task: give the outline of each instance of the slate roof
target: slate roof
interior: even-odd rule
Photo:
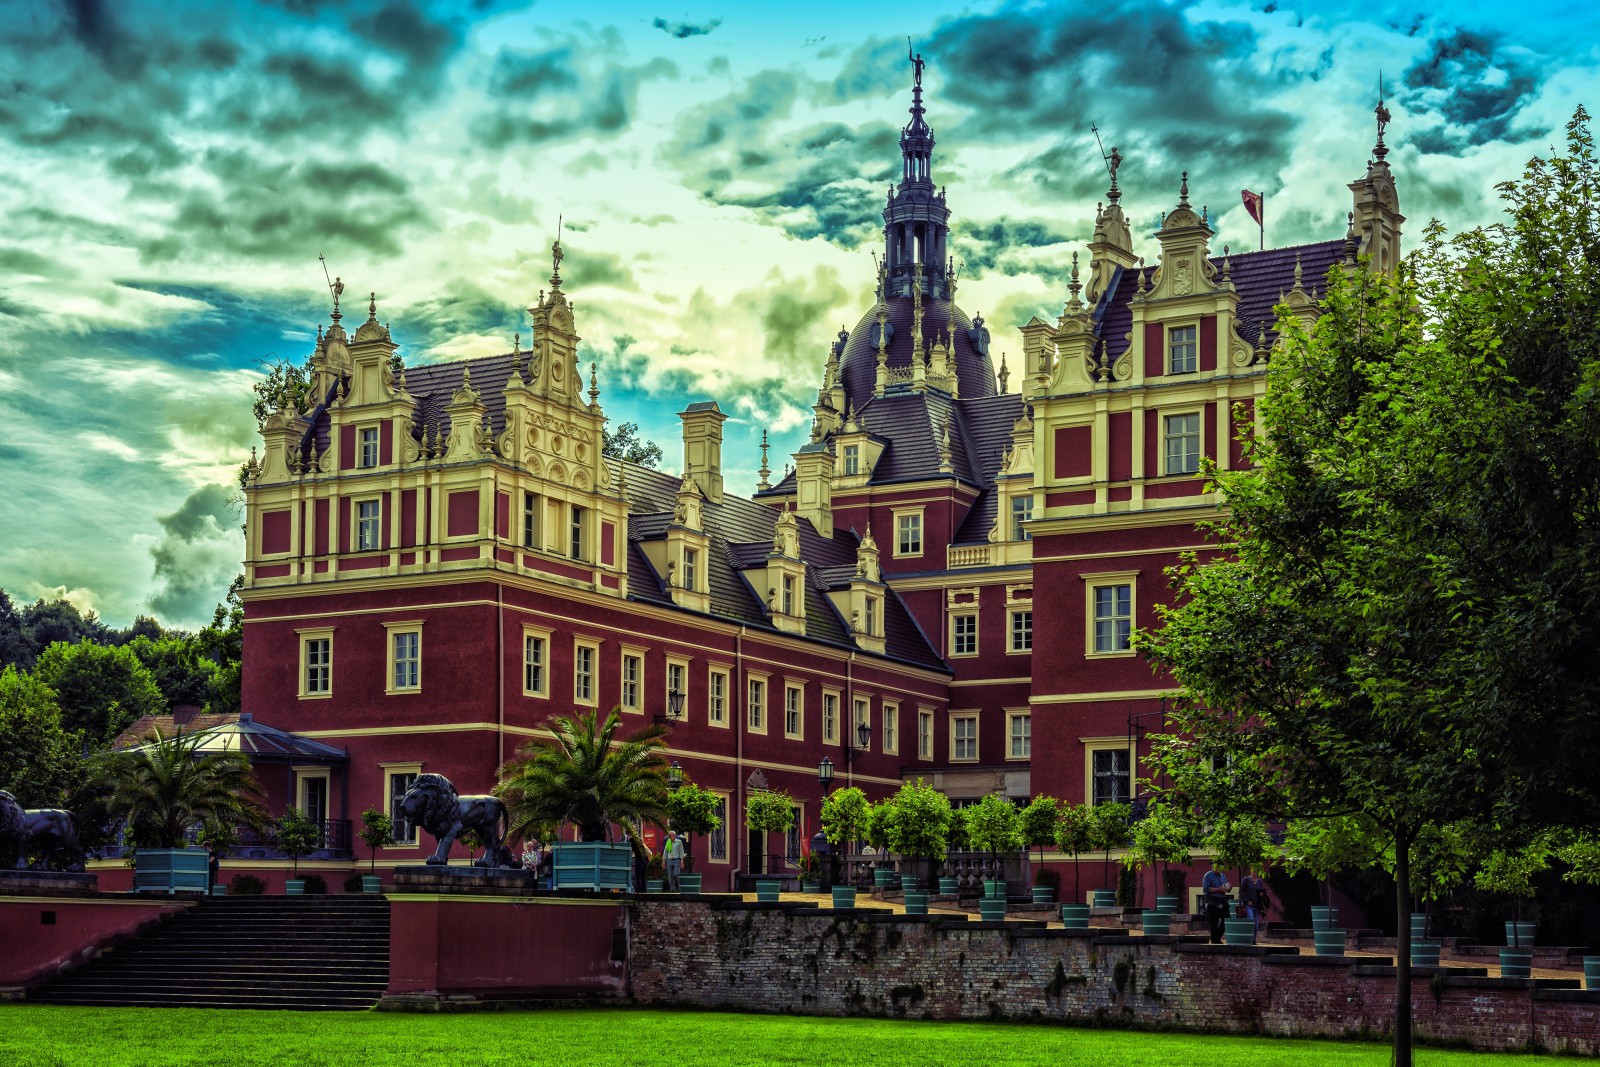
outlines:
[[[944,330],[949,332],[960,395],[973,398],[992,396],[997,392],[994,367],[989,355],[979,352],[967,336],[972,324],[965,312],[948,300],[924,299],[922,303],[925,342]],[[876,322],[877,308],[874,304],[851,331],[841,361],[841,378],[848,398],[858,409],[872,397],[875,382],[877,353],[873,347],[871,334]],[[888,348],[887,365],[892,369],[911,366],[913,342],[913,300],[908,296],[897,296],[887,300],[888,320],[894,328]]]

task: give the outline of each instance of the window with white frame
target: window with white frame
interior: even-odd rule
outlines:
[[[404,768],[386,769],[388,808],[392,826],[391,832],[396,845],[413,845],[417,842],[416,826],[405,817],[401,804],[405,795],[414,784],[420,771],[420,764]]]
[[[669,660],[667,664],[666,677],[666,693],[667,707],[671,708],[671,697],[674,692],[680,694],[683,702],[681,714],[683,718],[687,720],[687,677],[688,667],[685,662]]]
[[[1089,753],[1090,777],[1089,787],[1090,803],[1096,805],[1107,803],[1127,803],[1131,797],[1131,775],[1130,754],[1124,743],[1122,747],[1090,748]]]
[[[711,667],[708,677],[708,723],[717,726],[725,726],[727,722],[727,700],[729,685],[729,673],[725,670]]]
[[[864,628],[863,632],[870,636],[881,636],[879,623],[880,607],[879,597],[869,595],[865,598],[864,607],[865,613]]]
[[[951,760],[972,762],[978,760],[978,715],[975,713],[951,715]]]
[[[543,547],[541,543],[541,521],[543,509],[543,501],[539,494],[525,491],[523,505],[523,547],[538,549]]]
[[[547,696],[548,634],[524,631],[523,691],[525,695],[540,696]]]
[[[356,530],[356,551],[370,551],[379,549],[381,528],[380,503],[378,499],[357,501]]]
[[[747,702],[747,719],[748,727],[752,732],[761,733],[766,732],[766,682],[764,678],[750,677],[748,681]]]
[[[1092,651],[1100,654],[1129,652],[1131,648],[1132,602],[1132,582],[1117,582],[1090,585],[1092,612]]]
[[[860,473],[860,445],[850,444],[843,447],[843,472],[845,476],[854,476]]]
[[[785,721],[784,728],[786,737],[797,739],[803,737],[803,688],[793,684],[785,686]]]
[[[588,543],[589,509],[573,503],[570,507],[569,518],[569,556],[575,560],[583,561],[589,559],[587,548]]]
[[[1201,436],[1201,415],[1196,412],[1164,416],[1165,474],[1170,475],[1193,474],[1199,471]]]
[[[895,556],[920,556],[923,551],[923,515],[920,509],[912,512],[899,512],[895,513],[896,529]]]
[[[1033,642],[1032,628],[1033,624],[1033,613],[1031,609],[1015,610],[1010,612],[1010,638],[1009,651],[1014,652],[1022,652],[1031,651]]]
[[[621,698],[620,703],[624,710],[638,712],[642,710],[643,656],[638,653],[624,651],[621,657],[620,664]]]
[[[781,609],[784,615],[796,615],[796,579],[790,575],[783,575],[781,583]]]
[[[917,724],[917,742],[919,759],[930,760],[934,759],[934,712],[930,709],[919,709]]]
[[[1008,742],[1008,758],[1015,760],[1031,758],[1031,712],[1025,711],[1007,712]]]
[[[379,430],[375,427],[369,427],[360,429],[360,437],[358,465],[362,468],[369,468],[379,466]]]
[[[420,674],[420,626],[404,627],[389,627],[389,669],[390,691],[417,691],[421,689]]]
[[[1168,374],[1193,373],[1198,369],[1197,356],[1197,327],[1193,325],[1168,328]]]
[[[978,617],[974,612],[951,615],[951,656],[967,656],[976,655],[978,648]]]
[[[716,794],[712,808],[715,828],[710,832],[708,840],[708,856],[711,861],[726,862],[728,858],[727,835],[729,797],[725,794]]]
[[[885,753],[898,753],[898,705],[887,701],[882,704],[882,748]]]
[[[831,692],[824,692],[822,700],[822,719],[823,739],[825,743],[838,744],[838,722],[839,694]]]
[[[300,697],[331,697],[331,678],[333,633],[330,629],[300,631]]]
[[[868,743],[870,747],[870,732],[871,724],[870,699],[858,697],[854,701],[854,713],[850,737],[847,738],[847,744],[854,748],[860,744],[861,734],[861,727],[864,723],[868,728]]]
[[[573,690],[575,702],[593,705],[596,701],[596,692],[595,679],[598,650],[594,645],[578,643],[574,647]]]
[[[1032,535],[1025,525],[1033,519],[1034,499],[1032,494],[1013,497],[1011,501],[1011,541],[1022,541],[1031,540]]]

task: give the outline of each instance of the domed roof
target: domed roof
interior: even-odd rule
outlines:
[[[964,399],[994,396],[997,390],[994,368],[987,350],[986,331],[979,333],[975,344],[973,324],[966,314],[949,300],[925,298],[922,303],[924,339],[930,344],[948,330],[960,397]],[[878,310],[874,304],[850,332],[841,360],[841,376],[847,396],[858,408],[873,395],[878,354],[873,342]],[[889,370],[907,371],[912,366],[913,300],[908,296],[896,296],[887,301],[887,321],[892,326],[887,363]]]

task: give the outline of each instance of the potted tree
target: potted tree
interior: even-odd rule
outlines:
[[[947,797],[918,778],[915,782],[904,783],[894,798],[885,826],[888,847],[901,856],[906,869],[902,873],[902,880],[911,879],[905,887],[904,904],[907,914],[926,914],[930,897],[926,887],[946,855],[953,812]]]
[[[275,823],[274,834],[277,848],[292,860],[292,877],[285,882],[286,895],[304,895],[306,882],[298,877],[298,860],[318,848],[321,828],[300,808],[289,808]]]
[[[517,757],[502,767],[495,793],[508,806],[508,837],[529,837],[569,823],[577,828],[578,841],[552,843],[552,888],[625,889],[632,884],[632,848],[626,840],[613,840],[613,828],[624,823],[668,823],[668,762],[663,756],[665,724],[647,724],[627,737],[618,737],[622,724],[621,712],[614,708],[602,718],[595,709],[571,718],[559,715],[549,722],[550,737],[533,739],[518,750]]]
[[[683,872],[680,876],[680,892],[687,894],[700,894],[703,884],[703,874],[694,872],[694,858],[693,839],[695,834],[708,835],[720,827],[721,823],[715,809],[720,798],[687,780],[680,788],[670,794],[667,807],[671,827],[685,836],[685,850]]]
[[[362,841],[369,847],[370,853],[369,875],[361,876],[362,892],[367,893],[377,893],[381,891],[381,879],[375,872],[376,849],[395,844],[392,821],[388,815],[375,809],[368,809],[361,813],[362,826],[359,835]]]
[[[780,790],[760,790],[751,794],[746,801],[746,826],[751,830],[762,834],[785,833],[793,827],[795,814],[793,799],[787,793]],[[770,902],[778,899],[783,882],[775,879],[757,880],[757,900]]]
[[[1500,951],[1501,978],[1531,978],[1532,954],[1530,950],[1534,940],[1534,922],[1523,920],[1523,901],[1534,897],[1534,877],[1546,869],[1552,854],[1548,838],[1541,835],[1519,849],[1496,849],[1490,854],[1474,877],[1474,883],[1480,890],[1512,897],[1515,917],[1505,923],[1507,949]]]
[[[1057,822],[1055,841],[1058,847],[1072,858],[1074,873],[1074,888],[1071,901],[1061,905],[1061,913],[1064,925],[1070,929],[1087,929],[1090,917],[1090,906],[1083,901],[1081,886],[1081,855],[1096,848],[1098,841],[1095,830],[1095,816],[1092,808],[1087,805],[1063,805]]]
[[[997,794],[987,794],[977,804],[966,809],[968,832],[973,847],[988,852],[999,868],[999,853],[1018,850],[1022,843],[1018,808],[1004,797]],[[1000,878],[986,880],[984,897],[980,904],[980,914],[986,920],[1001,918],[1005,915],[1006,879]]]
[[[1372,820],[1363,816],[1340,815],[1292,820],[1287,826],[1281,850],[1283,867],[1290,874],[1308,873],[1323,884],[1325,904],[1311,908],[1312,932],[1337,930],[1338,913],[1331,903],[1331,881],[1334,873],[1347,868],[1366,869],[1382,863],[1385,836]]]
[[[1168,804],[1157,802],[1149,806],[1146,816],[1132,825],[1130,842],[1127,852],[1127,862],[1135,871],[1148,867],[1159,873],[1163,865],[1188,862],[1190,858],[1191,825],[1183,812]],[[1158,893],[1155,908],[1144,913],[1141,921],[1146,934],[1170,934],[1171,915],[1177,910],[1177,899],[1163,898]]]
[[[1221,816],[1212,824],[1203,844],[1210,850],[1221,867],[1236,870],[1234,884],[1243,887],[1246,873],[1264,871],[1273,852],[1273,847],[1263,820],[1252,815],[1239,814]],[[1253,944],[1257,933],[1257,918],[1244,916],[1242,906],[1239,914],[1224,920],[1225,943],[1234,944]]]
[[[1033,887],[1033,899],[1035,903],[1052,903],[1055,896],[1055,884],[1042,876],[1049,872],[1042,871],[1044,846],[1054,843],[1056,824],[1059,818],[1060,804],[1055,798],[1045,795],[1039,795],[1020,811],[1020,828],[1023,845],[1039,849],[1038,859],[1041,866],[1040,876],[1035,879]]]
[[[1412,966],[1438,966],[1440,961],[1441,941],[1429,935],[1430,914],[1434,905],[1454,892],[1465,880],[1470,868],[1471,858],[1467,842],[1468,824],[1456,822],[1441,825],[1429,824],[1418,828],[1412,839],[1409,854],[1408,881],[1414,909],[1419,901],[1423,910],[1410,912]],[[1392,841],[1383,866],[1393,875],[1395,868],[1394,847]]]
[[[1580,834],[1557,849],[1555,855],[1570,868],[1562,876],[1563,880],[1576,884],[1589,886],[1600,885],[1600,841],[1590,834]],[[1600,956],[1583,956],[1583,963],[1586,989],[1600,989]]]
[[[1103,884],[1109,887],[1113,885],[1110,870],[1112,850],[1127,847],[1131,806],[1118,802],[1108,802],[1092,806],[1095,848],[1104,852]],[[1113,887],[1095,890],[1093,906],[1107,908],[1116,907],[1116,891]]]
[[[865,841],[875,854],[873,865],[873,883],[876,888],[889,888],[890,876],[894,874],[888,859],[888,822],[892,814],[892,797],[869,806],[864,831]]]
[[[862,838],[870,812],[870,805],[862,791],[855,787],[843,787],[835,790],[825,798],[821,810],[820,819],[825,838],[833,849],[832,863],[836,866],[823,881],[831,885],[835,907],[853,907],[855,896],[854,885],[841,885],[837,865],[839,855],[847,853],[853,843]]]

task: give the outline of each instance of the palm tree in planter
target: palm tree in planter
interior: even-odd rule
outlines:
[[[138,748],[106,757],[112,787],[106,809],[128,825],[135,850],[136,884],[143,888],[203,888],[210,877],[205,849],[185,849],[185,834],[197,824],[244,824],[258,830],[267,822],[259,788],[247,757],[238,751],[200,752],[204,735],[191,733],[166,737],[157,729],[149,742]]]
[[[785,833],[791,829],[794,824],[795,813],[793,799],[784,791],[762,790],[752,793],[746,800],[746,825],[748,829],[762,834]],[[765,892],[775,894],[777,889],[771,888]],[[781,883],[766,883],[771,887]],[[770,867],[770,856],[765,865]],[[771,873],[769,870],[758,873]]]

